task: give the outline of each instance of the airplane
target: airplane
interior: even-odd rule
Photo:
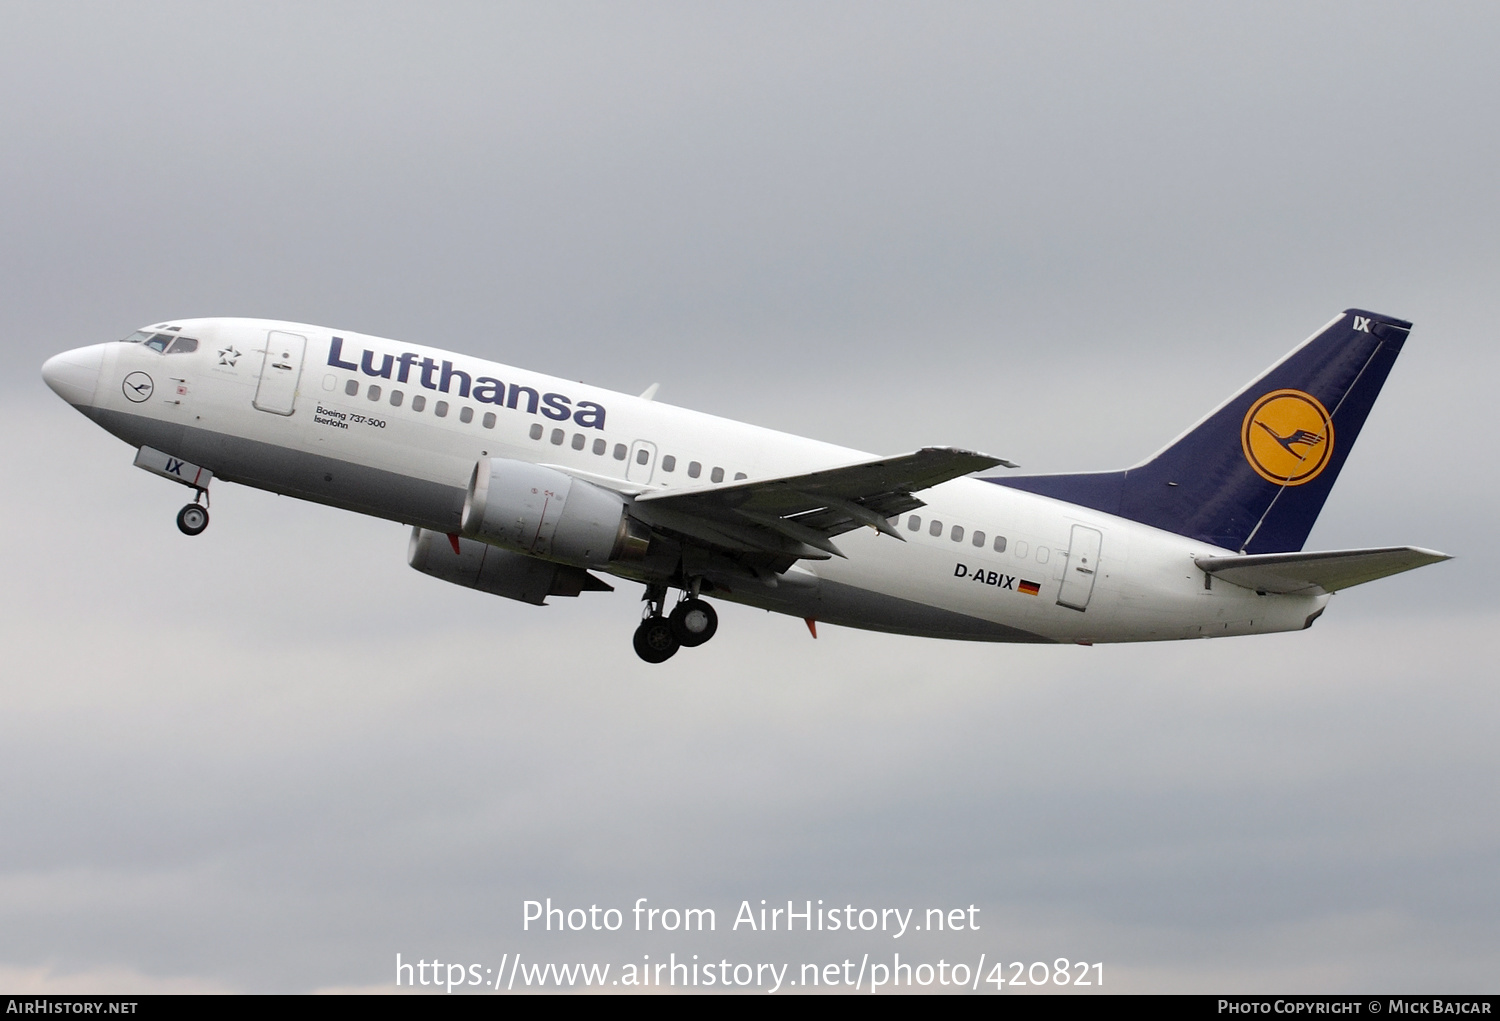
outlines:
[[[57,395],[136,450],[135,465],[195,491],[176,523],[190,537],[207,529],[210,482],[233,482],[407,524],[409,565],[441,580],[531,604],[613,588],[601,575],[642,584],[644,609],[632,641],[639,657],[653,664],[712,639],[719,624],[710,596],[803,618],[815,639],[817,623],[944,639],[1084,645],[1245,635],[1306,629],[1341,589],[1450,558],[1417,546],[1306,552],[1301,549],[1413,324],[1349,308],[1151,457],[1125,470],[1074,474],[984,474],[1018,466],[999,457],[942,446],[882,457],[657,402],[655,385],[638,397],[429,347],[297,323],[241,318],[182,319],[142,328],[120,341],[79,347],[46,360],[41,375]]]

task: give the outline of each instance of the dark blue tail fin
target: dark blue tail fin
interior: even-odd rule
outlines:
[[[1250,553],[1300,551],[1411,329],[1411,323],[1351,308],[1149,460],[1122,472],[992,478],[987,481],[1079,504],[1227,548]]]

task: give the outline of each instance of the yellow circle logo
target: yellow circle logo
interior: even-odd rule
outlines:
[[[1281,485],[1299,485],[1312,480],[1323,470],[1331,456],[1334,440],[1331,418],[1324,406],[1312,396],[1299,390],[1285,389],[1266,394],[1254,402],[1245,416],[1242,427],[1242,446],[1245,457],[1257,473],[1268,481]]]

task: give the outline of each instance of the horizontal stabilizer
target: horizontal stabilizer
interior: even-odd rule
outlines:
[[[1207,574],[1231,583],[1261,592],[1278,594],[1332,592],[1452,558],[1445,554],[1415,547],[1391,547],[1320,552],[1302,552],[1198,557],[1194,563]]]

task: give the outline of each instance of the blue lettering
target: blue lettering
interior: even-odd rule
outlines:
[[[574,422],[581,427],[590,427],[603,430],[605,420],[605,409],[599,404],[588,401],[580,401],[577,406],[577,410],[574,416]]]
[[[519,395],[524,392],[529,395],[528,399],[527,412],[531,414],[537,414],[538,392],[531,388],[518,386],[514,384],[509,387],[507,406],[512,409],[516,408]]]
[[[455,378],[459,379],[459,397],[469,397],[471,384],[471,377],[465,372],[453,369],[453,363],[444,360],[441,367],[440,388],[445,394],[449,392],[450,382]]]
[[[368,376],[409,383],[416,368],[421,387],[445,393],[456,391],[458,396],[484,403],[516,409],[523,404],[527,414],[540,414],[554,421],[562,422],[571,419],[581,428],[605,429],[606,407],[592,401],[578,401],[575,407],[570,397],[559,393],[541,393],[533,387],[505,383],[490,376],[473,376],[446,360],[439,362],[411,351],[404,351],[397,355],[383,354],[367,349],[363,350],[359,363],[343,360],[343,337],[331,337],[327,364],[332,367],[352,371],[359,371]]]
[[[328,362],[328,366],[354,371],[358,369],[358,365],[342,361],[340,357],[342,345],[342,338],[336,336],[332,337]]]
[[[184,464],[182,461],[170,458],[168,458],[167,465],[165,471],[181,476],[181,469]]]
[[[376,370],[373,366],[374,353],[366,349],[363,353],[361,361],[361,369],[366,375],[375,376],[387,379],[391,378],[391,372],[394,360],[392,355],[388,354],[384,355],[380,369]]]
[[[487,376],[481,376],[476,379],[473,391],[473,397],[476,401],[503,406],[504,402],[505,386],[502,382]]]

